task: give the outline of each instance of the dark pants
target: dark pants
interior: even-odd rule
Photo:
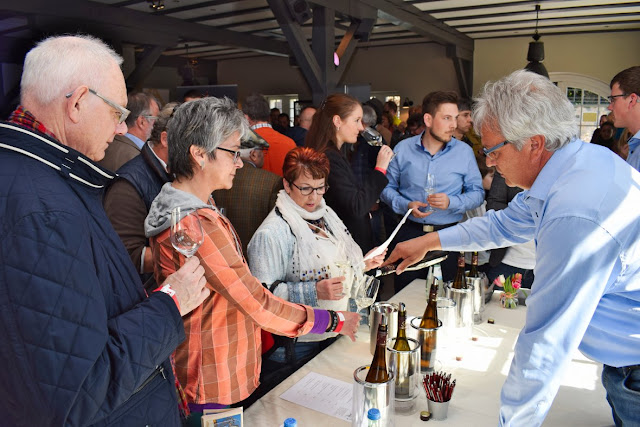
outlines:
[[[602,381],[607,393],[607,399],[612,409],[612,415],[616,426],[632,427],[636,427],[640,426],[640,365],[616,368],[604,364],[602,374]]]
[[[393,247],[401,242],[422,236],[427,233],[423,229],[423,224],[419,224],[408,219],[398,232],[392,244]],[[426,279],[428,271],[428,269],[422,269],[422,270],[406,272],[400,275],[395,276],[394,288],[396,293],[400,291],[415,279]],[[449,256],[441,263],[441,267],[444,281],[452,281],[455,276],[457,268],[457,252],[449,252]],[[434,232],[451,226],[456,224],[448,224],[434,226]]]
[[[517,273],[522,273],[522,278],[521,287],[530,289],[532,285],[534,279],[534,275],[533,270],[528,270],[512,266],[502,263],[501,263],[495,267],[491,267],[487,273],[489,284],[493,283],[493,282],[498,276],[502,275],[506,278]]]

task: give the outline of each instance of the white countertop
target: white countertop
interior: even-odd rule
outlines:
[[[525,321],[526,307],[520,306],[516,309],[502,309],[496,294],[486,307],[483,324],[474,326],[473,334],[478,340],[465,342],[461,361],[456,361],[453,349],[439,351],[438,358],[442,370],[452,374],[457,383],[449,408],[447,420],[441,421],[428,421],[456,426],[497,426],[500,390],[508,372],[517,336]],[[299,426],[349,426],[347,422],[284,400],[279,396],[308,373],[314,372],[351,383],[354,370],[360,366],[369,364],[372,358],[369,348],[369,327],[363,324],[358,334],[358,340],[353,344],[346,336],[341,338],[255,403],[244,412],[244,422],[249,426],[278,426],[288,417],[296,418]],[[611,414],[600,379],[602,366],[576,352],[545,422],[544,426],[613,426]],[[408,316],[421,316],[426,306],[425,280],[416,280],[392,298],[390,302],[402,302],[406,304]],[[395,414],[395,426],[423,426],[418,412],[428,409],[424,391],[420,390],[415,413],[407,415]],[[486,318],[494,318],[495,324],[487,324]]]

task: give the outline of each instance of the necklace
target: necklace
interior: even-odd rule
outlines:
[[[326,230],[326,224],[323,218],[318,218],[320,219],[314,220],[307,219],[306,221],[312,228],[312,232],[316,234]]]

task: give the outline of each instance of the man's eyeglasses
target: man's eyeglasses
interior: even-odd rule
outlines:
[[[154,121],[158,119],[158,116],[148,115],[144,115],[141,117],[143,117],[149,121]]]
[[[488,149],[483,147],[483,152],[485,156],[490,157],[490,158],[495,160],[497,155],[495,152],[497,150],[510,142],[505,140],[501,143],[496,145],[493,147]]]
[[[307,196],[311,194],[312,194],[314,190],[319,195],[324,195],[329,188],[328,184],[323,186],[315,188],[308,186],[304,187],[300,187],[294,183],[292,181],[291,184],[292,185],[298,189],[303,196]]]
[[[608,96],[607,98],[609,102],[610,103],[614,102],[615,98],[621,97],[625,97],[629,95],[630,94],[622,93],[624,94],[612,95]]]
[[[108,105],[116,110],[116,114],[118,118],[118,124],[123,123],[129,115],[130,111],[92,89],[88,87],[88,91],[103,100]],[[74,92],[73,91],[65,95],[66,98],[70,98]]]
[[[216,149],[227,152],[233,154],[233,162],[235,163],[240,159],[241,153],[240,151],[236,151],[220,147],[216,147]]]

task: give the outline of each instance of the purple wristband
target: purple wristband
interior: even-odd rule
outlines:
[[[327,310],[317,309],[314,308],[315,319],[313,327],[309,333],[318,334],[323,334],[326,330],[329,324],[330,316],[329,312]]]

